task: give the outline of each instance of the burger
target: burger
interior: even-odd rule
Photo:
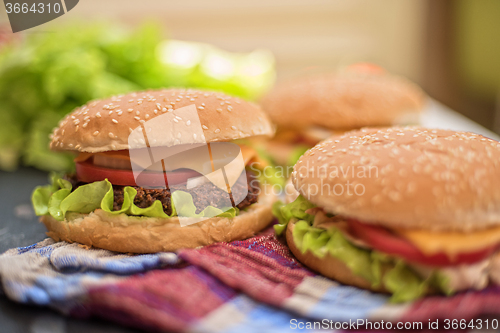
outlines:
[[[308,149],[332,135],[363,127],[372,126],[414,125],[419,123],[419,115],[424,105],[425,95],[418,86],[403,78],[389,74],[382,68],[372,64],[358,63],[333,73],[299,77],[279,84],[261,101],[261,105],[277,126],[276,136],[271,141],[261,143],[279,165],[294,165],[298,158]]]
[[[50,146],[51,150],[75,153],[76,174],[52,175],[52,184],[36,188],[32,196],[35,211],[48,230],[48,236],[57,241],[73,242],[113,251],[131,253],[150,253],[197,247],[223,241],[231,241],[250,237],[268,225],[273,218],[271,211],[273,196],[261,190],[259,180],[253,172],[245,168],[252,163],[259,165],[260,157],[255,150],[238,143],[240,139],[259,136],[273,136],[274,128],[266,114],[255,104],[217,92],[175,89],[132,93],[90,102],[67,115],[52,132]],[[199,222],[183,223],[190,218]]]
[[[394,302],[411,301],[428,294],[450,294],[469,289],[482,290],[490,284],[500,285],[500,142],[472,133],[409,127],[397,128],[363,129],[332,137],[322,142],[304,154],[295,166],[291,176],[291,182],[298,195],[294,201],[287,204],[276,203],[274,211],[281,223],[275,227],[278,234],[284,234],[288,245],[297,259],[305,265],[325,276],[345,284],[377,292],[390,293]]]

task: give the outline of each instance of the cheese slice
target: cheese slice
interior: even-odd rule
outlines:
[[[444,253],[451,257],[461,253],[468,253],[478,251],[500,243],[500,226],[472,232],[433,232],[422,230],[414,230],[394,229],[394,231],[411,242],[422,251],[425,255],[432,255],[438,253]]]

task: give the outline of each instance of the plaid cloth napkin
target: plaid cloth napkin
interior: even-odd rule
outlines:
[[[217,244],[198,249],[188,249],[173,253],[164,253],[145,255],[125,255],[97,249],[86,249],[78,245],[48,239],[28,247],[12,249],[0,256],[0,273],[3,293],[16,302],[52,307],[67,315],[82,318],[96,316],[130,326],[153,331],[206,332],[287,332],[303,323],[305,332],[315,331],[305,327],[308,322],[327,320],[342,322],[359,319],[409,322],[420,321],[426,325],[429,319],[471,319],[483,314],[500,314],[500,288],[492,288],[479,292],[465,292],[452,297],[433,296],[410,304],[394,305],[388,303],[388,297],[340,284],[317,275],[300,265],[293,257],[286,246],[269,230],[260,235],[244,241]]]

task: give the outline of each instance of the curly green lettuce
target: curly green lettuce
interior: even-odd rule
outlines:
[[[73,212],[87,214],[99,208],[113,215],[122,214],[133,216],[140,216],[164,218],[170,218],[175,216],[194,217],[215,216],[232,218],[239,214],[239,210],[233,207],[220,209],[212,206],[209,206],[199,213],[196,213],[196,209],[191,194],[183,191],[175,191],[172,195],[172,211],[171,215],[166,214],[160,201],[156,200],[152,205],[146,208],[141,208],[134,204],[134,199],[138,192],[132,187],[128,186],[124,187],[124,200],[121,209],[116,211],[113,208],[114,197],[112,185],[107,179],[80,186],[73,191],[71,183],[57,175],[52,175],[50,185],[36,187],[32,195],[32,201],[35,212],[37,216],[48,215],[59,221],[63,221],[68,212]],[[174,206],[174,202],[183,203],[177,207]]]
[[[285,231],[290,220],[294,219],[296,223],[292,234],[295,245],[303,253],[309,251],[314,255],[321,258],[328,254],[344,262],[354,274],[363,278],[371,283],[374,288],[382,286],[392,293],[391,302],[398,303],[412,301],[424,296],[430,287],[447,294],[454,293],[449,287],[448,279],[437,270],[432,273],[428,278],[424,279],[417,274],[402,260],[377,251],[359,248],[344,237],[341,231],[334,227],[327,229],[316,228],[311,225],[315,217],[305,211],[316,206],[301,195],[293,202],[286,205],[280,202],[275,203],[273,207],[273,213],[280,222],[274,226],[276,234],[280,235]]]

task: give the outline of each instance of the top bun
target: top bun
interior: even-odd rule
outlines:
[[[368,223],[397,228],[416,228],[449,231],[464,231],[480,229],[500,224],[500,142],[473,133],[445,130],[409,127],[405,128],[364,129],[333,137],[320,143],[303,155],[294,167],[292,181],[296,189],[313,203],[328,211]]]
[[[60,121],[59,127],[55,128],[51,137],[50,148],[54,150],[66,150],[91,153],[107,151],[121,150],[135,148],[129,146],[128,139],[131,132],[143,123],[163,114],[187,106],[194,105],[198,114],[206,142],[229,141],[256,136],[272,136],[274,132],[274,127],[265,113],[255,104],[217,92],[179,89],[163,89],[165,90],[146,91],[115,96],[107,99],[93,101],[75,110]],[[173,133],[167,133],[153,142],[149,142],[150,147],[167,147],[191,142],[188,137]]]
[[[354,71],[341,72],[298,78],[278,85],[262,100],[261,105],[278,127],[294,129],[300,129],[315,126],[319,126],[335,130],[346,130],[370,126],[388,126],[396,124],[404,124],[415,123],[424,104],[424,94],[420,88],[406,79],[383,73],[361,73]]]

